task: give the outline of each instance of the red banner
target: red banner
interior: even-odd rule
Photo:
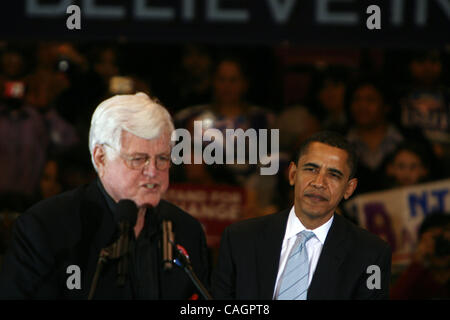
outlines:
[[[165,193],[164,199],[178,206],[199,220],[204,228],[207,240],[207,243],[210,248],[218,248],[223,230],[232,223],[237,221],[241,218],[245,203],[245,189],[238,187],[233,187],[220,185],[206,186],[187,184],[176,184],[170,186],[169,190]]]

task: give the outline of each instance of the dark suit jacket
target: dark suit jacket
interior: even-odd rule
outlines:
[[[36,299],[87,299],[94,274],[100,250],[112,242],[117,235],[117,225],[102,193],[96,182],[87,185],[40,202],[19,217],[14,229],[12,242],[4,261],[0,275],[0,298],[13,299],[31,298]],[[172,220],[176,243],[181,244],[189,253],[194,270],[199,278],[206,284],[208,279],[207,249],[204,233],[198,221],[177,207],[161,199],[159,205],[154,209],[155,216],[162,214],[168,219]],[[175,266],[169,271],[163,271],[161,267],[161,250],[154,250],[158,252],[154,267],[158,275],[155,290],[158,299],[188,299],[196,290],[186,273],[180,268]],[[94,299],[132,299],[137,297],[128,278],[125,287],[118,287],[116,282],[117,270],[117,261],[108,261],[101,274]],[[78,265],[81,271],[81,289],[68,289],[66,283],[69,275],[66,268],[71,265]],[[160,247],[160,232],[155,232],[153,240],[156,246]]]
[[[376,236],[354,225],[343,217],[335,214],[334,219],[321,252],[318,263],[309,288],[307,299],[379,299],[388,298],[391,258],[391,250],[387,244]],[[290,209],[279,213],[238,222],[228,227],[222,235],[221,246],[217,265],[213,275],[212,288],[214,297],[218,299],[272,299],[277,275],[282,245]],[[381,273],[381,289],[369,290],[366,284],[368,278],[374,272],[366,273],[369,265],[379,265]]]

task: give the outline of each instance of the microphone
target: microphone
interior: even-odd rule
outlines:
[[[176,256],[177,258],[173,260],[173,263],[183,268],[191,280],[205,300],[213,300],[211,295],[195,273],[192,267],[188,252],[184,247],[178,244],[176,246],[172,241],[171,243],[175,249]]]
[[[128,251],[128,247],[130,234],[130,230],[135,226],[137,218],[137,213],[138,209],[136,205],[132,200],[127,199],[123,199],[119,201],[117,207],[118,223],[119,235],[119,239],[113,244],[113,248],[112,254],[113,258],[120,257]]]
[[[117,212],[119,224],[118,228],[119,230],[119,238],[109,246],[101,250],[99,256],[96,269],[88,297],[88,301],[93,298],[101,271],[105,262],[109,259],[115,259],[120,258],[118,265],[118,277],[117,281],[119,286],[123,286],[128,272],[128,258],[127,254],[129,250],[130,239],[130,235],[132,228],[136,223],[138,209],[135,203],[131,200],[127,199],[119,200],[117,207]]]
[[[132,200],[127,199],[123,199],[119,201],[117,209],[117,213],[119,217],[119,239],[114,243],[117,243],[117,247],[113,245],[113,258],[117,257],[120,258],[118,265],[118,277],[117,281],[119,286],[123,286],[125,283],[126,277],[128,273],[128,257],[126,254],[129,250],[130,239],[130,234],[133,227],[135,226],[137,218],[137,213],[138,209],[136,205]],[[133,239],[133,234],[131,236]]]

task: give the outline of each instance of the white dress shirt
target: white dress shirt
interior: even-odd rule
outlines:
[[[285,234],[282,245],[278,272],[273,295],[273,298],[276,299],[280,288],[280,279],[286,265],[289,255],[296,240],[298,233],[304,230],[312,231],[315,236],[310,239],[306,244],[306,248],[308,256],[309,266],[309,272],[308,287],[309,287],[319,259],[322,248],[334,218],[334,215],[325,223],[319,227],[313,230],[307,230],[295,214],[294,205],[289,214]]]

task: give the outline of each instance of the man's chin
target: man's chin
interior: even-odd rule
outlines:
[[[141,199],[135,200],[136,204],[137,204],[138,208],[143,208],[143,207],[147,208],[151,207],[155,207],[159,204],[160,200],[160,197],[156,198],[148,199]]]
[[[316,208],[304,207],[302,211],[303,213],[311,219],[318,219],[323,218],[331,214],[329,213],[331,212],[324,210],[319,210]],[[314,210],[315,209],[317,210]]]

